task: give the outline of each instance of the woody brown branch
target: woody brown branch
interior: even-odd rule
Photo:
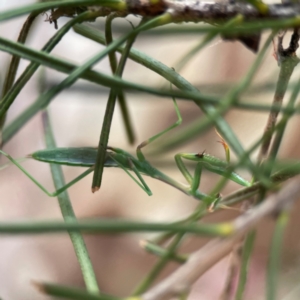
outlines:
[[[237,3],[231,4],[200,1],[178,1],[162,0],[152,4],[146,0],[126,0],[126,9],[122,12],[143,16],[157,16],[166,12],[169,12],[173,18],[173,22],[200,22],[202,21],[211,23],[221,21],[226,21],[238,15],[238,14],[242,15],[246,21],[263,20],[261,19],[269,20],[288,19],[300,16],[300,4],[296,3],[290,4],[276,4],[268,5],[268,12],[265,14],[260,13],[258,10],[249,4],[245,3]],[[61,7],[55,10],[52,14],[52,21],[56,20],[61,16],[67,16],[71,17],[86,10],[90,10],[95,12],[98,10],[103,17],[103,14],[107,15],[114,11],[113,9],[95,5],[93,6],[83,6],[68,8]]]

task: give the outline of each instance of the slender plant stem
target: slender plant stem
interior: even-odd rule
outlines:
[[[287,88],[289,82],[295,68],[299,62],[299,59],[295,56],[295,52],[298,46],[290,53],[286,53],[282,46],[283,36],[278,38],[279,40],[277,54],[278,58],[277,58],[281,65],[275,93],[273,101],[273,105],[281,107]],[[271,142],[272,136],[268,136],[264,141],[261,146],[260,151],[258,157],[258,161],[261,162],[267,155]],[[264,136],[265,135],[272,130],[275,125],[277,120],[278,112],[271,110],[264,132]],[[295,38],[299,41],[298,29],[295,29],[294,35],[297,34]],[[292,35],[291,44],[294,37]]]
[[[42,293],[56,298],[57,297],[65,299],[92,300],[121,300],[121,298],[114,297],[109,295],[103,294],[100,295],[92,294],[82,289],[78,288],[70,287],[59,285],[51,284],[47,283],[33,282],[33,285]],[[134,300],[140,300],[138,299],[131,299]],[[132,300],[127,298],[126,300]]]
[[[292,117],[293,113],[289,113],[285,112],[287,113],[283,113],[283,115],[279,123],[280,123],[280,127],[279,127],[274,139],[274,141],[270,150],[270,157],[271,165],[274,163],[280,147],[283,137],[287,124],[291,117]],[[295,102],[297,101],[298,95],[300,91],[300,78],[297,85],[294,88],[292,94],[288,103],[287,107],[291,108],[291,111],[295,110]],[[272,169],[270,169],[271,173]]]
[[[246,237],[242,250],[242,254],[240,271],[238,285],[236,293],[235,300],[242,300],[244,295],[247,280],[249,271],[250,258],[252,253],[253,248],[256,234],[255,230],[251,231]]]
[[[289,214],[287,210],[283,210],[278,217],[276,223],[275,229],[273,235],[270,252],[267,271],[266,299],[267,300],[276,300],[277,291],[279,282],[278,280],[278,276],[280,264],[280,257],[283,239],[283,235],[289,218]]]
[[[169,251],[164,248],[154,243],[147,241],[141,241],[140,244],[140,246],[148,252],[160,257],[164,256]],[[186,262],[188,258],[188,255],[180,254],[170,253],[170,259],[173,259],[171,260],[181,264]]]
[[[165,231],[179,233],[191,233],[208,236],[227,236],[231,234],[233,229],[230,223],[210,224],[203,224],[199,225],[195,224],[187,224],[157,223],[138,222],[122,220],[96,219],[88,219],[90,220],[73,221],[69,220],[65,222],[56,221],[42,222],[19,222],[15,223],[7,222],[9,223],[0,222],[0,234],[29,234],[27,233],[36,234],[45,233],[52,234],[58,232],[75,232],[80,231],[88,233],[92,233],[94,232],[110,234],[117,233],[144,232],[163,232]]]
[[[70,237],[80,266],[87,290],[91,293],[100,293],[96,277],[88,252],[87,248],[81,233],[77,231],[78,232],[69,232]],[[65,191],[57,196],[62,215],[65,221],[77,221],[68,193]],[[47,148],[56,148],[54,137],[49,120],[47,112],[48,111],[44,111],[43,116],[45,135]],[[62,171],[61,166],[54,164],[50,164],[51,172],[56,190],[65,185],[64,178]]]

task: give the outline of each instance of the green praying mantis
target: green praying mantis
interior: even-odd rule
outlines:
[[[227,162],[205,153],[180,153],[175,155],[175,161],[180,171],[187,181],[187,185],[179,182],[171,178],[150,164],[146,159],[141,149],[182,123],[182,118],[176,101],[173,97],[173,101],[178,120],[171,126],[140,144],[136,150],[136,157],[125,151],[119,148],[109,147],[107,148],[104,167],[114,167],[123,169],[149,196],[153,194],[141,174],[146,175],[164,182],[186,194],[198,200],[202,200],[211,205],[212,203],[220,200],[220,195],[209,195],[202,193],[199,189],[202,171],[204,169],[222,176],[243,186],[249,186],[252,184],[244,179],[235,172],[230,170],[229,155],[227,155]],[[63,165],[82,167],[89,167],[86,171],[61,188],[51,193],[29,173],[14,159],[8,154],[1,150],[0,152],[5,156],[42,190],[50,197],[55,197],[86,176],[94,170],[94,166],[97,154],[97,148],[86,147],[80,148],[62,148],[48,149],[35,152],[28,156],[33,159],[44,162]],[[184,160],[194,161],[196,164],[193,176],[189,171],[187,167],[184,163]],[[131,174],[134,173],[136,177]]]

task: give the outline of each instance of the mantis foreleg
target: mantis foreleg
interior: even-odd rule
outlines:
[[[200,183],[202,168],[204,168],[212,172],[228,178],[228,179],[237,183],[243,186],[249,186],[252,184],[234,172],[227,172],[230,165],[226,162],[215,157],[202,153],[190,154],[192,153],[178,153],[175,157],[176,164],[183,175],[187,180],[190,185],[190,190],[193,195],[198,188]],[[197,162],[197,165],[195,169],[194,177],[193,178],[184,163],[183,159],[191,160]]]
[[[169,131],[178,126],[182,123],[182,118],[176,101],[174,97],[173,100],[173,101],[175,109],[177,116],[177,121],[166,129],[150,138],[146,140],[139,145],[136,150],[137,156],[140,162],[141,161],[146,161],[145,157],[141,150],[141,149]]]

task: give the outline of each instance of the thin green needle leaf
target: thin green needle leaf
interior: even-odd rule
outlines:
[[[135,140],[135,135],[131,120],[129,113],[128,107],[126,101],[125,94],[123,90],[119,90],[118,95],[117,93],[118,101],[118,102],[120,106],[121,112],[123,119],[128,140],[130,144],[134,144]],[[105,29],[106,45],[110,45],[113,41],[112,32],[112,23],[113,19],[120,16],[118,13],[116,14],[112,14],[107,17],[106,22]],[[113,74],[116,74],[118,62],[117,64],[117,58],[115,50],[114,52],[110,52],[108,56],[109,58],[110,66]]]
[[[281,251],[283,244],[283,235],[287,224],[289,219],[289,213],[285,210],[283,210],[278,217],[276,223],[272,240],[269,259],[267,273],[266,300],[276,300],[276,296],[278,288],[278,276],[280,264],[280,257]]]
[[[161,272],[169,261],[172,260],[173,256],[176,255],[176,251],[180,244],[185,234],[186,233],[179,233],[174,239],[171,244],[167,249],[165,253],[163,254],[161,258],[147,275],[141,282],[138,286],[134,291],[132,295],[135,296],[141,295],[143,293],[148,289]]]
[[[106,153],[110,131],[113,116],[116,100],[117,94],[120,92],[116,88],[112,88],[110,92],[107,104],[104,118],[99,142],[98,147],[98,151],[96,159],[95,166],[94,174],[92,184],[92,192],[98,191],[101,187],[104,165],[106,157]],[[125,49],[121,57],[120,62],[116,71],[115,75],[121,78],[125,66],[130,49],[133,44],[136,37],[139,31],[139,28],[142,28],[146,25],[153,22],[153,19],[145,24],[141,20],[141,25],[135,29],[135,33],[128,35]]]
[[[110,87],[116,87],[137,90],[166,97],[175,97],[181,99],[200,101],[207,103],[215,104],[219,102],[218,98],[207,95],[201,94],[195,89],[192,93],[190,92],[163,91],[135,84],[99,73],[92,71],[86,71],[81,77],[102,85]],[[69,73],[77,67],[77,66],[67,62],[61,59],[55,58],[46,53],[34,50],[17,43],[12,42],[6,39],[0,38],[0,49],[7,52],[17,55],[35,62],[66,73]],[[164,77],[178,87],[186,90],[190,87],[195,88],[178,74],[171,69],[161,63],[146,56],[144,61],[142,58],[142,54],[136,50],[137,55],[136,59],[146,66]],[[4,143],[11,138],[28,119],[39,110],[39,104],[33,104],[29,108],[7,127],[3,134],[3,139]],[[253,109],[260,109],[269,110],[271,106],[257,106],[253,105]],[[236,104],[241,107],[250,108],[251,104]]]
[[[65,73],[69,73],[76,68],[79,67],[64,60],[54,57],[44,52],[34,50],[19,44],[0,37],[0,50],[16,55],[45,66]],[[170,93],[170,91],[162,91],[139,85],[134,84],[123,80],[100,73],[92,71],[86,71],[81,77],[90,81],[109,87],[117,87],[121,89],[124,88],[143,91],[158,95],[169,97],[185,98],[189,99],[194,96],[192,100],[203,99],[205,95],[200,95],[199,92],[195,93],[180,93],[176,92]],[[143,62],[141,59],[141,63],[150,64],[157,73],[162,75],[168,79],[167,77],[177,77],[182,80],[185,81],[181,76],[168,67],[160,63],[158,66],[154,66],[159,62],[149,58],[149,61]],[[215,97],[207,96],[208,100],[207,101],[211,103],[218,103],[219,99]],[[173,74],[167,74],[172,71]]]
[[[234,233],[234,228],[230,223],[208,224],[194,225],[196,224],[187,225],[164,223],[150,223],[129,221],[117,219],[98,219],[93,220],[93,219],[77,221],[69,220],[64,222],[58,221],[54,222],[22,222],[14,223],[10,222],[8,223],[0,222],[0,234],[38,234],[45,233],[52,234],[60,232],[77,232],[79,231],[89,233],[103,233],[103,234],[139,232],[160,232],[165,231],[177,233],[191,233],[208,236],[227,236]]]
[[[64,1],[58,0],[60,1],[48,1],[45,3],[38,3],[25,6],[19,8],[13,9],[0,13],[0,21],[2,21],[17,17],[26,14],[34,12],[38,12],[39,13],[53,8],[77,6],[84,5],[82,6],[93,5],[99,5],[116,9],[123,10],[127,8],[126,2],[118,0],[62,0]]]
[[[87,290],[91,293],[99,293],[99,289],[95,273],[88,253],[86,245],[82,236],[80,232],[69,232],[70,237],[80,266]],[[57,196],[62,215],[65,221],[77,221],[70,199],[68,193],[65,191]],[[43,119],[45,134],[47,148],[56,148],[54,137],[46,110],[43,114]],[[50,165],[55,188],[59,189],[65,185],[63,173],[60,165],[54,164]]]
[[[39,63],[32,62],[29,65],[20,76],[14,85],[5,95],[5,96],[1,102],[0,107],[0,118],[4,115],[11,105],[19,93],[25,85],[33,75],[39,66]],[[62,38],[69,30],[73,25],[84,20],[91,18],[92,14],[90,12],[86,12],[81,14],[75,18],[71,20],[66,24],[59,30],[57,32],[46,44],[41,51],[45,52],[49,52],[59,43]]]
[[[6,76],[3,87],[2,92],[2,98],[4,97],[12,86],[15,80],[15,78],[19,64],[20,58],[19,56],[13,56]],[[26,20],[20,32],[17,42],[20,43],[24,44],[26,41],[28,34],[33,23],[37,16],[37,14],[35,13],[31,13]]]
[[[132,48],[129,55],[129,58],[140,64],[141,64],[165,78],[179,88],[185,90],[192,89],[197,92],[197,95],[200,96],[199,92],[187,81],[177,73],[173,70],[160,62],[133,48]],[[167,141],[161,141],[158,147],[151,151],[152,154],[159,153],[166,151],[180,145],[185,142],[192,139],[197,135],[201,133],[202,124],[203,120],[197,120],[192,123],[184,128],[178,131],[175,136],[172,136],[167,139]],[[90,27],[86,25],[75,25],[74,28],[75,32],[103,45],[105,45],[105,37],[97,30]],[[233,103],[234,106],[239,107],[243,107],[246,109],[254,108],[252,109],[263,109],[269,112],[272,106],[268,105],[256,105],[248,103]],[[213,97],[209,96],[205,99],[212,99],[211,103],[218,103],[217,99],[213,100]],[[121,54],[125,49],[123,47],[117,49]],[[178,98],[175,94],[174,97]]]
[[[172,258],[172,256],[176,254],[176,251],[180,245],[186,233],[178,233],[174,239],[166,250],[165,254],[160,258],[151,270],[134,290],[133,295],[136,296],[141,294],[147,290],[153,283],[158,276]],[[179,224],[183,224],[185,223],[189,225],[200,219],[204,211],[207,211],[207,206],[204,204],[200,204],[196,209],[193,214],[186,219],[183,223],[176,223]]]
[[[198,90],[182,77],[173,70],[159,62],[136,51],[135,55],[138,60],[146,66],[164,77],[169,81],[179,88],[188,92],[163,91],[130,83],[120,79],[103,74],[91,71],[85,71],[82,77],[105,86],[131,89],[135,89],[157,95],[168,97],[175,97],[181,99],[190,99],[196,101],[201,101],[204,103],[218,103],[219,99],[211,96],[200,94]],[[29,48],[2,38],[0,38],[0,49],[15,54],[19,55],[25,58],[44,65],[66,73],[69,73],[77,67],[61,59],[55,58],[46,53],[33,50]],[[5,129],[3,133],[3,143],[7,142],[19,129],[27,121],[40,109],[40,103],[34,103]],[[4,45],[2,48],[1,44]]]
[[[295,68],[299,62],[299,59],[293,55],[287,55],[287,57],[283,57],[277,82],[273,102],[277,105],[281,106],[291,77]],[[272,136],[265,139],[261,146],[258,156],[258,161],[260,162],[268,156],[269,148],[272,140]],[[269,117],[263,134],[265,135],[269,131],[275,126],[277,120],[278,112],[270,111]],[[298,39],[299,41],[299,36]]]
[[[0,103],[0,107],[2,106],[4,101],[6,101],[2,98],[5,96],[12,86],[15,80],[15,79],[19,65],[20,59],[20,57],[13,55],[6,75],[2,90]],[[37,16],[37,14],[35,13],[31,13],[28,17],[23,25],[21,30],[17,41],[20,43],[24,44],[26,40],[32,25]],[[5,122],[5,120],[6,116],[0,113],[0,146],[2,143],[2,129]]]
[[[243,298],[247,280],[248,277],[250,260],[255,240],[256,234],[256,230],[252,230],[246,237],[243,249],[242,250],[241,265],[240,270],[239,279],[235,300],[242,300]]]
[[[216,37],[219,33],[218,31],[214,31],[210,32],[202,39],[200,43],[199,43],[194,47],[182,56],[182,58],[174,65],[174,69],[178,72],[189,62],[194,55],[198,54],[200,50],[204,48],[208,43]],[[239,15],[225,23],[222,27],[222,29],[235,27],[243,21],[243,16]]]
[[[223,110],[227,110],[230,105],[235,102],[242,91],[248,87],[266,51],[273,37],[269,37],[264,47],[248,75],[237,88],[235,88],[227,95],[225,105],[222,101],[220,111],[216,111],[212,106],[199,103],[195,103],[208,115],[201,123],[200,130],[207,128],[214,122],[218,130],[236,154],[240,157],[244,154],[244,150],[240,143],[228,124],[220,115]],[[195,95],[200,95],[199,91],[187,81],[175,72],[170,70],[170,68],[167,69],[160,66],[164,65],[156,61],[154,66],[153,59],[148,59],[148,63],[146,66],[146,56],[135,51],[130,52],[132,54],[131,58],[134,58],[133,53],[137,62],[142,61],[144,66],[149,67],[152,65],[152,70],[157,72],[171,82],[180,89],[195,93]],[[101,38],[96,32],[80,26],[74,27],[78,31],[83,29],[80,33],[88,36],[100,42]],[[248,157],[246,162],[254,173],[258,175],[258,172]]]
[[[129,144],[132,145],[135,143],[136,139],[136,138],[133,126],[132,121],[126,99],[124,91],[120,90],[119,89],[118,98],[118,102],[120,106],[121,113],[122,115],[125,128],[125,130],[128,140]]]
[[[113,51],[130,37],[143,30],[169,22],[170,18],[169,14],[161,15],[144,24],[138,28],[135,29],[120,39],[115,41],[111,44],[103,51],[91,59],[82,66],[78,67],[63,81],[58,85],[39,97],[37,101],[34,103],[26,110],[4,131],[3,136],[3,141],[7,142],[6,141],[11,138],[14,133],[26,122],[35,114],[40,110],[46,107],[53,98],[60,92],[71,85],[88,69],[93,65],[106,56],[109,52]],[[47,57],[49,66],[49,60],[52,57],[45,53],[39,53],[36,51],[32,51],[27,48],[26,51],[38,53],[40,57]],[[114,82],[114,88],[116,81],[122,82],[122,80],[118,80],[115,78],[111,78],[111,83]],[[65,63],[60,60],[59,62],[60,66]],[[110,76],[103,76],[103,79],[108,78]],[[55,58],[56,63],[59,61]],[[100,83],[103,84],[103,81]]]
[[[160,246],[154,243],[147,241],[143,241],[139,243],[141,247],[148,252],[160,257],[167,255],[167,250]],[[188,259],[188,255],[183,255],[172,253],[171,252],[170,259],[178,263],[185,263]]]
[[[92,300],[121,300],[121,298],[114,297],[109,295],[101,294],[102,295],[97,295],[80,288],[69,287],[65,286],[46,283],[37,282],[33,282],[34,286],[42,293],[53,297],[57,297],[65,299]],[[132,300],[127,298],[122,300]],[[138,299],[133,299],[136,300],[140,300]]]
[[[291,120],[291,116],[293,115],[292,111],[291,113],[284,113],[280,121],[280,126],[277,131],[273,142],[270,150],[269,159],[271,165],[275,163],[276,158],[283,138],[285,130],[289,121]],[[300,91],[300,80],[299,78],[298,84],[295,86],[289,101],[287,107],[291,109],[291,111],[295,110],[295,102],[297,101],[298,95]],[[269,170],[269,174],[271,174],[272,170],[272,166]]]

